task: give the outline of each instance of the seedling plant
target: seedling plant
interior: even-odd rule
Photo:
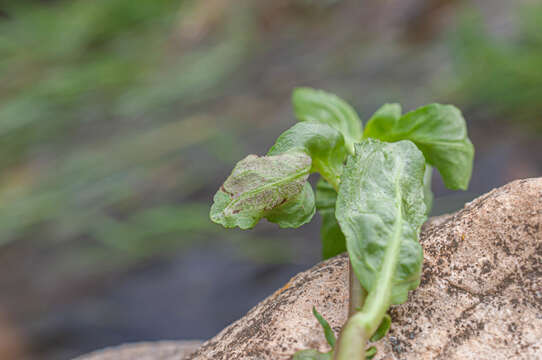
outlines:
[[[385,336],[392,322],[387,312],[390,306],[407,302],[408,292],[419,286],[424,253],[418,241],[420,230],[432,205],[431,179],[432,167],[438,169],[446,187],[466,190],[471,176],[474,148],[467,135],[466,123],[460,111],[452,105],[430,104],[402,115],[400,104],[384,104],[367,122],[365,128],[352,106],[333,94],[309,88],[296,88],[292,97],[294,110],[299,123],[282,133],[265,156],[250,155],[240,161],[215,195],[210,214],[211,220],[226,227],[252,228],[263,218],[284,228],[296,228],[310,221],[318,209],[322,219],[321,229],[323,257],[328,259],[347,250],[350,262],[349,316],[337,340],[327,321],[313,308],[313,313],[322,326],[331,350],[325,354],[311,348],[294,354],[294,360],[363,360],[376,355],[376,348],[367,344]],[[307,177],[313,173],[320,173],[315,195]]]

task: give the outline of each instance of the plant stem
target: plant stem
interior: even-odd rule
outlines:
[[[367,330],[358,319],[362,312],[358,312],[349,318],[345,325],[343,327],[336,343],[333,360],[365,360],[365,348],[370,336]]]
[[[397,264],[397,258],[400,252],[401,238],[401,225],[402,213],[399,208],[396,216],[397,220],[394,225],[392,236],[390,243],[386,250],[383,262],[380,271],[376,280],[376,286],[366,296],[362,310],[354,313],[348,320],[341,331],[340,335],[335,347],[334,356],[333,360],[365,360],[365,352],[367,343],[371,336],[377,329],[390,305],[393,279]]]
[[[349,304],[348,319],[346,323],[343,327],[340,334],[335,347],[334,360],[365,360],[365,345],[373,332],[366,331],[358,319],[361,314],[360,310],[364,304],[367,294],[356,276],[349,258]]]
[[[350,317],[360,310],[362,308],[366,295],[367,295],[365,289],[361,285],[359,281],[356,276],[351,264],[350,259],[349,258],[349,306],[348,317]]]
[[[348,315],[349,319],[342,329],[337,343],[335,349],[334,359],[365,360],[365,346],[370,336],[358,326],[357,322],[351,320],[355,314],[359,313],[364,303],[365,298],[367,294],[357,278],[349,259],[349,308]],[[359,346],[360,343],[364,345]]]
[[[339,189],[340,179],[337,175],[336,177],[333,172],[329,172],[331,173],[323,173],[321,174],[324,179],[332,186],[337,193],[338,193]]]

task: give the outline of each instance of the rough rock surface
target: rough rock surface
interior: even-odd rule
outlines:
[[[433,219],[424,225],[420,239],[425,253],[422,281],[419,288],[411,293],[407,302],[391,309],[392,327],[388,335],[376,344],[378,351],[376,359],[493,359],[542,359],[542,178],[516,181],[488,193],[467,204],[464,209],[454,214]],[[239,359],[262,360],[289,359],[295,351],[308,348],[328,349],[322,331],[310,311],[315,305],[337,333],[346,319],[347,307],[347,257],[342,255],[321,263],[291,279],[286,285],[248,312],[246,316],[226,328],[183,360],[220,359],[235,360]],[[157,353],[148,359],[182,359],[179,354],[163,357]],[[104,356],[84,359],[101,360],[110,359]],[[153,346],[155,352],[161,346]]]
[[[99,350],[84,356],[78,358],[73,360],[163,360],[182,359],[189,354],[195,351],[201,345],[201,341],[160,341],[158,342],[145,342],[123,345],[106,349],[107,350]]]

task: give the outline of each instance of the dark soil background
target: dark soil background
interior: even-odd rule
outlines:
[[[101,347],[142,340],[209,338],[298,273],[320,259],[319,218],[298,230],[281,230],[266,222],[249,231],[225,230],[207,220],[213,194],[240,158],[249,153],[264,154],[280,133],[295,123],[289,98],[293,87],[304,85],[331,91],[349,101],[365,120],[384,102],[400,102],[405,112],[430,102],[453,103],[463,110],[476,151],[473,179],[468,192],[450,192],[434,175],[435,214],[453,211],[478,195],[515,179],[542,175],[542,5],[538,1],[476,0],[291,0],[238,2],[231,0],[181,1],[159,0],[32,1],[0,2],[0,289],[0,359],[66,359]]]

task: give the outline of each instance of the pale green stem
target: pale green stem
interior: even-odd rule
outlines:
[[[335,346],[333,360],[365,360],[365,348],[370,336],[367,331],[359,321],[355,321],[356,317],[362,313],[359,312],[353,316],[351,316],[342,329]]]
[[[365,353],[368,340],[377,329],[390,305],[392,286],[401,244],[401,233],[402,213],[400,207],[396,215],[396,220],[390,242],[390,246],[386,249],[381,269],[375,283],[376,285],[372,291],[368,293],[362,310],[349,317],[341,332],[335,348],[334,356],[333,360],[365,360]]]
[[[352,316],[362,308],[366,296],[366,292],[357,278],[351,264],[349,259],[349,306],[348,317]]]
[[[320,173],[321,175],[334,189],[337,193],[339,190],[340,178],[332,171],[327,171],[330,169],[322,168]]]

